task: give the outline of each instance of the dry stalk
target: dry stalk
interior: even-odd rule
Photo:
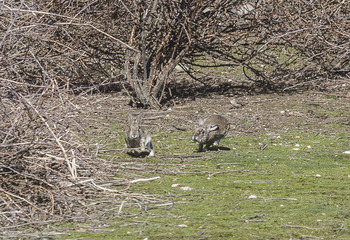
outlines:
[[[38,115],[41,120],[45,125],[51,134],[54,138],[56,142],[60,148],[64,156],[64,158],[70,171],[72,179],[75,180],[76,178],[76,173],[75,162],[74,157],[71,162],[68,157],[67,153],[64,147],[59,139],[54,132],[50,126],[48,122],[32,104],[29,100],[24,97],[19,93],[18,95],[20,96],[22,100],[28,104],[35,112]]]

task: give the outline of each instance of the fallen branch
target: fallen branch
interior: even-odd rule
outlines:
[[[138,179],[130,181],[129,183],[143,182],[150,181],[162,178],[158,176],[157,177],[142,179]]]
[[[262,196],[263,200],[267,201],[274,200],[282,200],[293,201],[297,201],[297,199],[295,198],[267,198],[263,197]]]
[[[76,185],[85,183],[90,182],[95,188],[105,191],[109,192],[122,193],[118,190],[110,189],[97,185],[94,181],[94,179],[89,179],[85,180],[78,182],[72,185]]]
[[[300,228],[312,230],[316,230],[329,229],[327,228],[317,228],[304,226],[298,225],[296,225],[285,224],[281,226],[285,227],[296,228]]]
[[[125,201],[122,201],[122,202],[119,208],[117,215],[120,215],[122,211]]]

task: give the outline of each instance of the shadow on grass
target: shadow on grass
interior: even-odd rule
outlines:
[[[205,151],[199,151],[197,150],[193,152],[204,152],[208,151],[212,152],[213,150],[213,152],[218,151],[230,151],[231,149],[227,147],[219,146],[221,147],[211,147]]]
[[[148,156],[149,156],[149,152],[145,151],[139,152],[135,151],[131,151],[126,153],[128,154],[128,155],[135,158],[144,158]]]

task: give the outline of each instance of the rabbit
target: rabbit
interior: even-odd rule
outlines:
[[[220,140],[226,136],[229,130],[230,126],[227,119],[224,117],[220,115],[213,115],[205,119],[200,118],[199,121],[199,125],[195,130],[192,140],[199,143],[199,147],[198,152],[205,151],[207,151],[212,144],[217,148],[220,141]],[[205,148],[203,149],[203,144],[206,144]]]
[[[141,119],[143,114],[142,113],[135,117],[130,113],[128,115],[129,127],[126,133],[125,139],[126,147],[131,148],[141,148],[141,152],[145,150],[145,148],[150,151],[149,156],[154,156],[154,151],[150,134],[148,134],[145,130],[140,127]]]

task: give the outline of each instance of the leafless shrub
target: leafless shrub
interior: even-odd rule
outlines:
[[[84,88],[98,89],[112,87],[119,89],[125,88],[134,102],[146,106],[158,106],[164,98],[164,92],[169,82],[169,76],[176,66],[181,66],[196,82],[209,85],[216,76],[208,76],[207,69],[222,68],[244,73],[245,77],[262,89],[283,89],[310,82],[349,77],[349,5],[344,1],[294,1],[290,2],[270,1],[229,1],[225,0],[187,1],[167,1],[159,0],[137,1],[74,1],[68,0],[56,2],[31,0],[33,1],[4,1],[2,5],[2,61],[7,73],[2,76],[15,76],[14,71],[22,75],[21,79],[32,84],[52,81],[50,86],[64,86],[68,89],[80,90]],[[4,49],[4,45],[10,46],[8,41],[12,41],[11,48]],[[241,80],[233,76],[234,82]]]
[[[94,195],[99,192],[123,196],[120,192],[101,187],[96,182],[104,180],[104,176],[113,169],[112,165],[106,161],[99,161],[88,146],[81,139],[85,128],[79,124],[78,116],[81,109],[76,104],[77,99],[70,91],[72,86],[91,86],[99,81],[80,84],[92,70],[81,66],[90,65],[96,60],[78,46],[83,43],[76,43],[79,25],[69,30],[60,25],[70,25],[75,17],[74,7],[71,12],[60,13],[54,10],[58,7],[54,1],[1,1],[0,6],[0,115],[1,119],[0,128],[0,224],[1,232],[34,222],[43,223],[49,219],[54,221],[70,218],[74,216],[85,217],[91,209],[85,205],[88,199],[95,199]],[[95,76],[100,76],[103,71],[97,67]]]
[[[128,43],[124,57],[124,76],[130,83],[136,100],[140,101],[142,105],[157,105],[162,100],[169,75],[178,64],[196,81],[209,85],[213,83],[206,73],[208,68],[216,68],[233,69],[244,72],[245,76],[261,89],[288,89],[300,84],[316,82],[332,79],[348,78],[349,70],[349,24],[350,20],[348,15],[349,5],[342,1],[294,1],[290,2],[270,1],[174,1],[170,3],[166,1],[152,0],[148,1],[120,1],[116,2],[115,14],[127,24],[120,25],[119,31],[123,33],[119,38]]]
[[[262,89],[288,89],[299,85],[315,82],[319,83],[326,80],[349,79],[349,24],[350,20],[348,15],[349,5],[342,1],[282,1],[242,1],[222,13],[211,22],[211,28],[216,30],[211,34],[205,34],[205,36],[213,36],[213,38],[207,37],[196,45],[196,55],[186,55],[182,62],[187,64],[186,71],[195,79],[204,83],[209,78],[205,73],[199,74],[202,69],[216,67],[232,68],[239,72],[243,70],[246,77]]]
[[[261,33],[258,35],[263,41],[255,46],[256,56],[252,61],[255,66],[263,65],[263,68],[255,68],[258,72],[257,76],[265,83],[271,86],[290,87],[300,84],[325,80],[341,78],[348,78],[349,70],[349,30],[348,26],[350,19],[347,13],[350,6],[343,1],[294,1],[281,3],[273,0],[272,4],[261,4],[257,9],[255,14],[259,15],[258,21],[263,27]]]

